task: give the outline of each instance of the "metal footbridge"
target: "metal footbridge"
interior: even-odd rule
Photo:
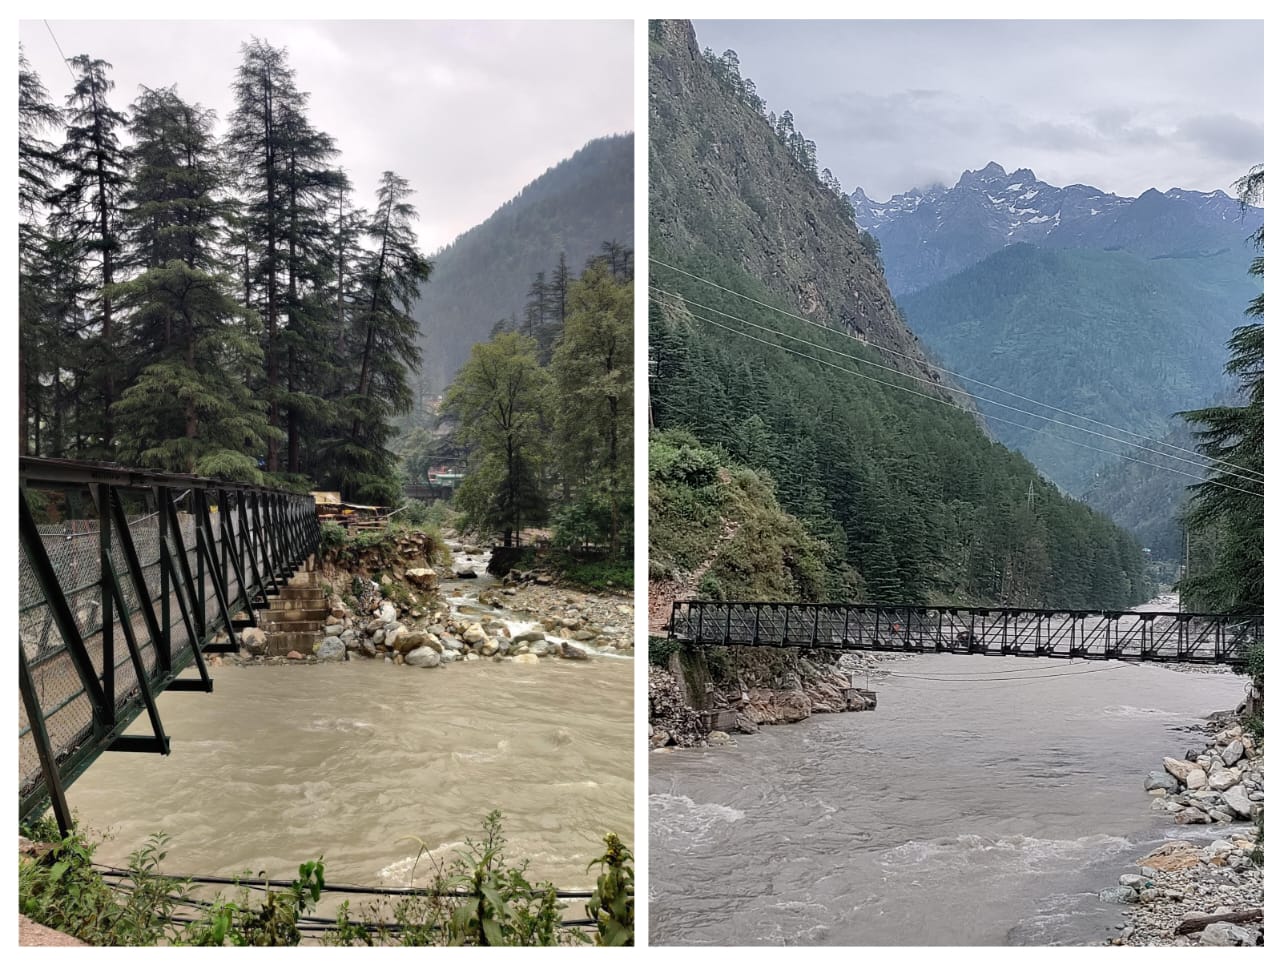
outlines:
[[[1248,646],[1263,636],[1263,617],[1152,611],[1104,611],[942,607],[695,600],[675,602],[668,628],[668,638],[693,646],[745,646],[810,649],[887,651],[1170,662],[1236,665],[1244,662]]]
[[[320,532],[311,496],[201,478],[79,462],[21,458],[19,468],[19,796],[21,820],[33,820],[50,804],[64,834],[72,824],[64,789],[106,750],[169,753],[156,698],[163,691],[212,691],[205,655],[237,650],[237,630],[256,623],[255,609],[262,608],[316,549]],[[145,712],[151,733],[125,735],[125,730]],[[193,666],[198,676],[178,676]]]

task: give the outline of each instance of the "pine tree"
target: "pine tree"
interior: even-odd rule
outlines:
[[[1196,606],[1222,612],[1257,613],[1263,609],[1263,498],[1260,491],[1263,468],[1263,294],[1258,294],[1245,311],[1254,321],[1236,329],[1229,343],[1231,354],[1225,370],[1239,381],[1243,404],[1188,411],[1181,415],[1197,427],[1198,447],[1203,455],[1224,463],[1225,468],[1215,469],[1207,481],[1192,486],[1193,496],[1184,522],[1190,532],[1216,532],[1217,548],[1212,567],[1184,579],[1180,588]],[[1257,167],[1236,184],[1243,205],[1261,201],[1263,189],[1263,168]],[[1253,237],[1259,252],[1249,271],[1260,279],[1263,274],[1263,232],[1261,226]]]
[[[120,201],[127,177],[126,157],[118,135],[127,122],[124,115],[110,107],[107,98],[115,83],[108,76],[111,64],[81,54],[68,61],[77,80],[67,102],[65,142],[58,156],[67,182],[54,194],[54,218],[66,239],[80,244],[88,261],[95,263],[100,282],[92,292],[87,310],[92,320],[88,364],[96,397],[80,412],[85,434],[77,443],[84,445],[83,456],[109,459],[115,455],[111,407],[116,397],[116,373],[119,368],[116,322],[112,294],[120,246]]]
[[[345,438],[330,451],[331,466],[343,492],[386,503],[397,499],[399,486],[393,475],[394,456],[387,446],[392,434],[391,416],[409,412],[412,400],[407,371],[417,369],[421,357],[416,343],[417,325],[411,312],[430,273],[430,264],[418,251],[412,223],[418,215],[407,199],[413,192],[404,179],[389,171],[384,172],[378,194],[379,202],[367,228],[369,247],[357,270],[358,287],[353,306],[352,346],[360,349],[359,377],[350,396],[344,402],[344,419],[351,425]]]
[[[230,293],[231,281],[216,271],[223,204],[216,198],[222,187],[215,154],[212,112],[184,103],[173,88],[144,90],[133,107],[133,177],[124,197],[124,262],[136,265],[141,275],[108,290],[128,320],[127,355],[135,375],[114,406],[121,460],[153,468],[245,480],[262,479],[256,465],[269,433],[262,404],[250,395],[244,372],[261,361],[261,352],[241,307]]]
[[[46,314],[47,291],[42,281],[40,259],[49,239],[44,224],[46,198],[52,189],[57,170],[56,148],[41,135],[61,123],[61,112],[54,106],[38,75],[31,68],[20,48],[19,59],[19,298],[19,452],[24,455],[39,451],[37,438],[44,406],[42,381],[56,365],[50,352],[52,327]]]
[[[285,364],[285,347],[281,335],[285,285],[287,212],[285,204],[285,157],[282,143],[286,112],[299,100],[293,72],[287,65],[285,52],[256,39],[241,46],[242,59],[233,88],[236,101],[227,132],[227,154],[239,175],[242,198],[242,235],[248,261],[245,282],[248,293],[246,306],[256,307],[263,319],[263,347],[265,366],[260,395],[267,405],[269,426],[281,428],[284,393],[282,370]],[[278,434],[274,430],[268,440],[266,470],[273,473],[280,469]]]

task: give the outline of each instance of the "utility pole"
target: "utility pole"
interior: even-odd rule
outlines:
[[[1029,481],[1029,485],[1027,495],[1027,506],[1029,512],[1033,511],[1033,507],[1035,498],[1034,481]]]

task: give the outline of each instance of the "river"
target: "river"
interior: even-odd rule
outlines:
[[[816,716],[791,727],[763,727],[755,736],[735,736],[736,745],[650,755],[651,941],[656,944],[1006,945],[1099,943],[1121,922],[1121,907],[1100,903],[1095,895],[1164,837],[1207,837],[1213,828],[1176,826],[1168,816],[1152,814],[1142,785],[1146,772],[1204,742],[1191,728],[1211,712],[1235,706],[1245,682],[1232,674],[1183,673],[1150,665],[934,654],[887,663],[888,674],[874,681],[880,702],[876,712]]]
[[[446,858],[480,833],[483,818],[494,807],[503,811],[509,862],[529,859],[528,878],[580,889],[592,886],[586,866],[603,851],[603,835],[611,830],[633,842],[633,659],[600,655],[584,662],[547,658],[535,665],[479,660],[427,670],[362,659],[320,664],[225,665],[213,670],[214,693],[164,693],[159,704],[172,755],[105,753],[67,792],[80,823],[112,836],[99,847],[98,861],[120,865],[154,831],[172,837],[166,871],[230,876],[245,869],[275,877],[295,876],[299,862],[324,855],[328,880],[356,885],[408,885],[420,837],[436,858]],[[425,857],[414,880],[429,879]],[[145,716],[132,730],[147,733]],[[475,603],[473,593],[451,601]]]

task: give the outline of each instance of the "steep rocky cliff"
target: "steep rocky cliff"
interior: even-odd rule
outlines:
[[[650,239],[655,257],[664,261],[664,252],[675,251],[735,264],[808,317],[906,355],[906,359],[889,357],[886,363],[930,376],[914,337],[900,319],[874,251],[853,227],[851,209],[838,194],[826,188],[798,162],[777,137],[767,119],[742,100],[728,95],[700,53],[692,25],[687,21],[652,21],[650,25]],[[656,286],[666,286],[672,275],[656,264],[650,273]]]

